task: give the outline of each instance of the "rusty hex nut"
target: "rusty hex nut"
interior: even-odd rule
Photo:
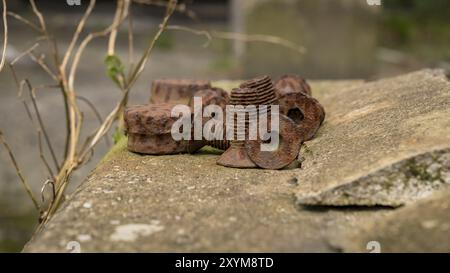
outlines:
[[[289,75],[285,75],[279,78],[275,83],[275,88],[278,96],[280,97],[285,94],[288,93],[296,93],[298,92],[306,94],[311,96],[312,95],[310,86],[306,81],[305,79],[297,75],[293,75],[291,74]]]
[[[324,109],[320,103],[314,98],[306,94],[299,92],[295,93],[286,93],[279,98],[279,107],[280,113],[286,116],[292,120],[299,128],[302,135],[303,141],[307,141],[312,139],[315,135],[320,127],[325,117],[325,113]]]
[[[125,123],[125,130],[128,135],[128,150],[136,153],[157,155],[193,152],[204,146],[204,142],[186,141],[178,141],[174,140],[171,134],[172,126],[180,117],[171,117],[171,111],[175,104],[151,104],[149,105],[139,105],[126,108],[124,115]]]
[[[211,88],[211,82],[204,80],[190,80],[168,79],[159,79],[153,81],[151,90],[151,94],[150,103],[154,104],[159,103],[169,103],[182,104],[187,105],[192,97],[197,91],[206,89]]]

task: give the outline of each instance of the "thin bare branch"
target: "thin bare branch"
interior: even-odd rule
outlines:
[[[0,72],[2,71],[6,60],[6,53],[8,41],[8,32],[7,13],[7,9],[6,0],[3,0],[3,17],[4,33],[3,44],[3,48],[1,56],[0,67]]]
[[[133,24],[133,17],[131,3],[130,4],[128,19],[128,50],[129,48],[128,56],[128,60],[129,70],[132,71],[134,64],[134,43]]]
[[[15,58],[14,59],[14,60],[9,63],[12,65],[13,65],[22,58],[28,54],[32,51],[37,47],[39,46],[39,43],[35,43],[35,44],[20,54]]]
[[[80,44],[74,56],[69,75],[68,86],[69,90],[73,90],[74,84],[74,80],[76,75],[76,71],[82,54],[87,46],[92,40],[96,38],[105,36],[115,29],[117,29],[122,23],[124,19],[125,18],[120,18],[120,20],[117,20],[113,21],[112,25],[102,31],[88,34],[86,37]]]
[[[26,83],[29,91],[33,107],[38,121],[39,127],[42,132],[51,156],[56,169],[57,170],[59,170],[60,166],[58,162],[52,145],[48,134],[41,116],[40,113],[39,109],[36,102],[35,90],[32,86],[30,82],[27,80],[25,80]]]
[[[54,58],[55,65],[57,68],[59,63],[59,59],[58,48],[55,39],[49,34],[47,29],[45,19],[43,15],[39,10],[36,5],[35,0],[29,0],[30,3],[32,7],[33,12],[36,16],[38,19],[41,29],[41,31],[46,38],[50,47],[52,54]]]
[[[212,31],[211,33],[213,37],[221,39],[238,40],[246,42],[262,42],[274,44],[283,46],[292,50],[296,51],[301,54],[305,54],[306,50],[303,46],[298,45],[293,42],[280,37],[271,35],[253,34],[248,34],[229,32],[216,31]]]
[[[200,35],[205,36],[207,40],[204,45],[208,46],[210,42],[213,38],[219,39],[236,40],[247,42],[261,42],[273,44],[285,47],[295,51],[300,54],[304,54],[307,50],[302,46],[298,45],[295,43],[285,39],[277,36],[256,34],[248,34],[231,32],[213,31],[195,29],[183,26],[174,25],[170,25],[166,27],[169,30],[173,30],[184,31],[192,33],[196,35]]]
[[[35,207],[38,211],[42,211],[41,210],[40,206],[31,189],[19,166],[13,153],[12,150],[4,137],[3,133],[0,129],[0,141],[3,145],[7,151],[10,159],[22,184],[33,203]]]
[[[118,0],[116,12],[114,17],[113,22],[120,22],[124,20],[127,17],[130,4],[130,0]],[[108,47],[107,54],[110,56],[115,54],[115,46],[117,37],[118,27],[116,27],[111,30],[108,43]]]
[[[96,132],[86,149],[80,153],[80,159],[83,160],[89,152],[98,142],[109,130],[114,122],[120,114],[120,113],[124,106],[124,102],[125,102],[131,89],[135,82],[142,72],[144,68],[150,54],[159,38],[166,28],[169,20],[174,11],[177,1],[175,0],[170,0],[167,6],[166,13],[162,22],[160,25],[159,29],[147,47],[143,55],[139,61],[136,67],[131,74],[129,79],[125,90],[120,101],[116,106],[110,113]]]
[[[41,160],[49,173],[50,177],[54,178],[54,174],[44,154],[42,142],[41,130],[39,128],[37,129],[38,135],[38,142],[39,152],[39,156],[41,159]]]
[[[42,54],[39,58],[34,55],[33,52],[29,52],[28,54],[32,60],[40,66],[51,78],[57,82],[58,82],[58,78],[56,74],[52,71],[51,70],[44,60],[45,59],[45,55]]]
[[[166,13],[162,23],[160,24],[158,32],[155,35],[147,47],[144,54],[141,58],[137,65],[137,66],[134,71],[131,75],[129,80],[128,81],[128,85],[126,89],[130,89],[134,84],[137,79],[144,69],[149,56],[155,45],[166,28],[169,20],[174,11],[177,4],[177,0],[169,0],[169,2],[167,5]]]
[[[173,25],[169,25],[168,27],[167,25],[167,30],[172,30],[185,31],[196,35],[200,35],[205,36],[206,40],[207,39],[203,45],[203,47],[208,47],[210,44],[213,38],[209,31],[205,30],[199,30],[183,26]]]
[[[100,124],[100,125],[103,124],[103,119],[101,116],[101,115],[93,103],[88,99],[82,96],[78,95],[77,98],[78,99],[81,101],[82,101],[89,107],[96,117]],[[108,137],[105,134],[105,142],[108,148],[111,144]]]
[[[176,5],[175,10],[177,12],[185,15],[191,19],[195,21],[200,22],[200,20],[197,15],[193,10],[189,9],[185,3],[181,3]],[[168,3],[168,1],[162,0],[134,0],[132,1],[138,4],[148,5],[160,7],[167,7]]]
[[[80,21],[77,26],[77,28],[74,34],[67,50],[64,57],[60,67],[61,70],[65,70],[65,69],[70,58],[73,50],[77,42],[80,35],[84,28],[86,22],[93,10],[95,6],[96,2],[96,0],[90,0],[90,1],[89,5]]]
[[[9,11],[8,10],[8,15],[23,23],[27,25],[34,30],[40,33],[43,31],[40,28],[30,21],[22,16],[16,13]]]
[[[50,202],[53,202],[56,196],[55,184],[53,180],[49,179],[47,179],[44,183],[41,189],[41,198],[43,205],[45,202],[45,190],[47,186],[47,185],[51,185],[52,189],[52,201]]]

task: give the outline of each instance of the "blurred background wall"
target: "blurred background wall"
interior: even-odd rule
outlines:
[[[163,35],[151,57],[146,70],[132,91],[131,103],[148,102],[151,79],[166,77],[208,79],[239,79],[252,77],[259,74],[268,74],[275,77],[288,73],[296,73],[311,79],[327,79],[360,78],[369,80],[396,75],[425,67],[438,67],[450,69],[450,0],[384,0],[380,6],[369,6],[365,0],[197,0],[185,2],[198,18],[193,20],[184,14],[177,14],[170,23],[200,29],[241,32],[279,36],[304,46],[308,51],[304,54],[276,45],[255,42],[247,43],[236,41],[214,39],[208,48],[202,47],[206,37],[178,31],[168,31]],[[46,178],[44,168],[39,162],[36,135],[17,96],[10,71],[6,69],[0,73],[0,123],[37,195]],[[24,193],[4,150],[0,148],[0,251],[19,251],[31,235],[37,220],[37,214],[33,211],[31,202]],[[104,117],[111,109],[121,94],[105,74],[104,62],[107,39],[98,39],[88,48],[82,59],[76,85],[78,92],[92,101]],[[37,0],[47,19],[50,30],[58,38],[60,49],[67,47],[75,26],[87,4],[88,0],[81,0],[82,6],[68,6],[65,1]],[[38,91],[38,103],[56,150],[61,153],[64,141],[61,98],[51,89]],[[164,12],[163,8],[135,5],[133,11],[135,23],[136,52],[141,52],[156,29]],[[10,45],[7,58],[11,60],[34,43],[37,34],[14,19],[10,18]],[[112,19],[115,1],[99,1],[84,34],[106,27]],[[49,83],[50,79],[30,60],[22,60],[16,67],[21,77],[28,77],[36,85]],[[90,164],[74,175],[72,189],[83,180],[109,147],[101,142]],[[35,20],[27,2],[23,0],[8,1],[11,9],[30,19]],[[123,29],[119,35],[118,54],[126,58],[127,52],[127,34]],[[87,135],[98,123],[94,115],[85,107],[87,130],[82,133]],[[37,50],[46,53],[44,45]]]

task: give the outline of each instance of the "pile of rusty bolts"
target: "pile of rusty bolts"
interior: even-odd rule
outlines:
[[[268,75],[246,81],[229,93],[220,88],[212,87],[210,82],[206,81],[178,80],[155,80],[152,85],[152,91],[150,103],[145,105],[137,105],[126,108],[124,115],[125,123],[125,131],[128,136],[128,150],[141,154],[161,155],[187,153],[194,153],[206,145],[224,151],[216,163],[225,167],[244,168],[282,169],[294,162],[298,157],[301,146],[304,142],[313,139],[325,118],[325,112],[322,106],[312,95],[310,86],[304,79],[296,75],[286,75],[274,82]],[[204,114],[195,111],[195,98],[200,98],[202,109],[210,105],[216,105],[223,110],[225,118],[217,139],[209,137],[194,137],[196,114]],[[185,110],[184,114],[190,117],[190,125],[187,139],[178,139],[173,137],[173,126],[179,119],[179,115],[173,115],[173,108],[183,104]],[[249,127],[261,122],[267,122],[267,132],[277,134],[276,148],[262,149],[262,145],[267,145],[274,134],[262,135],[260,129],[254,138],[249,137]],[[200,116],[200,126],[205,125],[213,116]],[[228,136],[226,123],[233,120],[231,140]],[[240,106],[230,115],[227,110],[229,106]],[[275,118],[278,122],[275,132],[270,121]],[[261,121],[260,113],[265,114],[266,119]],[[244,123],[237,120],[239,115],[244,118]]]

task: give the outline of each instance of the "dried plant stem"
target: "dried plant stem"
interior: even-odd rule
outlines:
[[[41,29],[33,23],[30,21],[26,19],[20,15],[16,13],[9,11],[8,10],[8,15],[27,25],[34,30],[40,33],[41,33]]]
[[[77,99],[84,102],[91,110],[93,112],[100,124],[103,124],[103,120],[100,113],[99,112],[95,106],[90,100],[85,97],[78,95],[77,94]],[[111,144],[109,138],[105,135],[104,139],[107,146],[108,148]]]
[[[143,55],[127,81],[122,98],[115,108],[114,108],[94,135],[91,140],[85,151],[81,154],[80,158],[83,159],[88,153],[97,143],[102,136],[108,132],[114,122],[120,114],[129,93],[133,85],[144,69],[149,56],[155,45],[157,41],[166,28],[169,20],[174,11],[177,1],[175,0],[170,0],[167,6],[165,17],[160,25],[159,29],[147,47]]]
[[[128,63],[130,71],[132,71],[134,64],[134,43],[133,24],[133,16],[131,8],[131,3],[130,5],[128,19],[128,50],[129,48],[128,55]]]
[[[38,142],[39,152],[39,156],[41,159],[41,160],[49,173],[50,177],[54,178],[54,174],[44,154],[43,146],[42,143],[42,139],[41,135],[42,133],[40,129],[39,128],[37,129],[38,135]]]
[[[209,45],[212,39],[215,38],[219,39],[236,40],[247,42],[262,42],[269,43],[286,47],[299,53],[300,54],[304,54],[307,50],[302,46],[298,45],[290,41],[277,36],[256,34],[247,34],[231,32],[213,31],[195,29],[183,26],[174,25],[170,25],[166,27],[169,30],[173,30],[186,31],[198,35],[202,35],[206,37],[207,41],[205,45]]]
[[[46,212],[42,217],[41,227],[43,227],[54,214],[64,198],[64,195],[71,173],[87,161],[88,156],[92,154],[93,147],[104,137],[120,114],[126,102],[129,93],[135,82],[142,72],[150,54],[168,23],[169,19],[173,13],[177,2],[176,0],[170,0],[167,5],[166,13],[158,31],[150,42],[136,66],[130,74],[129,78],[126,79],[121,100],[105,119],[101,125],[92,136],[89,137],[86,145],[83,145],[81,150],[77,152],[76,149],[78,143],[80,126],[82,120],[82,116],[75,101],[76,99],[74,87],[74,81],[76,74],[76,70],[82,54],[88,43],[94,38],[106,35],[112,31],[118,28],[126,17],[127,12],[122,10],[122,16],[115,17],[113,24],[103,31],[89,34],[81,43],[75,53],[67,82],[63,80],[62,85],[67,95],[67,99],[69,107],[69,118],[72,132],[69,141],[69,151],[63,165],[55,179],[55,188],[56,196]],[[118,13],[123,8],[127,9],[125,6],[121,7],[118,2]],[[123,3],[127,6],[128,1]]]
[[[0,65],[0,71],[2,71],[6,60],[6,52],[8,41],[8,33],[7,14],[7,9],[6,0],[3,0],[3,17],[4,33],[3,44],[3,48],[1,56]]]
[[[13,65],[25,56],[27,55],[39,46],[39,43],[36,43],[28,49],[23,52],[17,56],[14,60],[9,63],[12,65]]]
[[[74,34],[67,50],[65,54],[62,62],[60,66],[60,70],[64,70],[71,56],[73,50],[77,42],[80,35],[83,30],[87,20],[92,12],[95,6],[96,2],[96,0],[90,0],[89,7],[88,5],[87,9],[84,14],[77,26],[76,30]]]
[[[25,189],[28,195],[31,199],[35,207],[38,211],[42,211],[39,204],[30,187],[27,181],[22,173],[20,168],[11,149],[9,145],[4,137],[3,133],[0,129],[0,141],[3,145],[7,151],[10,159],[15,169],[17,174],[21,181],[23,186]]]
[[[118,0],[118,4],[114,18],[114,22],[121,22],[128,16],[128,12],[130,5],[130,0]],[[113,28],[110,33],[108,45],[108,55],[114,55],[115,53],[115,46],[117,37],[118,27],[118,26],[114,28]]]
[[[58,77],[57,76],[49,67],[46,63],[44,59],[45,59],[45,56],[43,55],[39,58],[36,57],[33,53],[34,52],[29,52],[28,55],[30,56],[31,60],[38,64],[51,78],[57,82],[58,81]]]
[[[34,14],[38,20],[37,24],[15,13],[7,12],[5,6],[3,15],[4,19],[8,15],[22,22],[38,32],[42,35],[34,45],[22,53],[9,64],[18,89],[18,95],[22,102],[32,123],[37,127],[39,155],[51,178],[44,185],[42,193],[48,183],[52,183],[53,198],[44,211],[41,210],[38,202],[31,191],[8,145],[0,133],[1,141],[8,151],[17,173],[36,207],[41,212],[39,229],[43,227],[55,213],[65,198],[65,191],[69,183],[71,174],[86,163],[92,155],[94,148],[103,137],[107,140],[107,134],[122,113],[134,84],[142,73],[150,55],[157,41],[166,28],[170,17],[176,10],[181,8],[176,0],[165,1],[166,12],[157,32],[150,41],[136,64],[134,62],[134,50],[133,25],[131,11],[132,0],[117,0],[116,12],[112,23],[105,30],[90,33],[83,38],[81,36],[86,24],[96,5],[96,0],[90,0],[89,4],[77,25],[68,47],[60,63],[56,41],[48,31],[44,16],[37,7],[35,0],[29,0]],[[128,44],[129,48],[128,57],[129,72],[127,76],[123,76],[123,82],[120,86],[123,96],[104,120],[95,107],[88,99],[78,95],[75,88],[75,81],[81,58],[88,44],[96,38],[109,35],[108,48],[108,54],[115,54],[115,47],[118,36],[118,30],[128,16]],[[60,90],[64,106],[67,134],[65,140],[63,163],[59,164],[36,101],[36,88],[54,88],[55,86]],[[19,81],[13,65],[25,56],[29,56],[35,62],[51,77],[55,84],[45,85],[35,87],[26,79]],[[86,103],[96,116],[101,125],[81,143],[80,136],[84,116],[80,109],[80,101]],[[35,54],[34,50],[40,46],[39,40],[47,40],[49,51],[54,60],[54,66],[47,63],[45,54]],[[26,84],[31,98],[32,114],[23,96],[23,89]],[[48,149],[54,167],[49,164],[44,152],[44,148]],[[7,0],[2,0],[5,5]]]
[[[40,25],[41,31],[45,37],[49,45],[52,52],[52,54],[54,58],[55,66],[59,66],[59,56],[57,47],[56,42],[48,33],[44,17],[42,13],[39,10],[36,5],[35,0],[29,0],[30,4],[31,4],[33,13],[35,14],[38,19]]]
[[[39,109],[37,105],[35,93],[35,89],[32,87],[31,83],[27,80],[25,81],[29,90],[32,103],[38,122],[40,131],[42,132],[51,156],[56,169],[58,170],[59,168],[59,164],[48,134],[40,113]]]
[[[184,3],[180,3],[175,6],[175,11],[179,13],[184,14],[191,19],[195,21],[200,21],[198,17],[195,12],[187,8],[187,5]],[[160,7],[167,7],[168,1],[164,0],[134,0],[132,1],[138,4],[148,5]]]

